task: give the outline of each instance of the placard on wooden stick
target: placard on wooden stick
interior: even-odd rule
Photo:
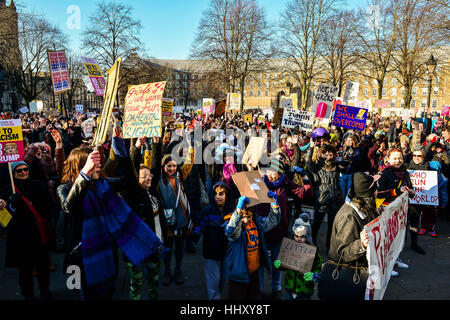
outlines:
[[[313,246],[309,245],[305,243],[300,243],[293,240],[287,238],[283,238],[283,239],[278,257],[278,260],[281,260],[281,266],[291,270],[297,271],[302,273],[306,273],[311,272],[317,248]]]

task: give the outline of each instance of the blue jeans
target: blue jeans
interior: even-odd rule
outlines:
[[[342,173],[340,176],[339,182],[343,197],[345,198],[347,195],[352,185],[353,175],[354,174],[346,174]]]
[[[273,267],[273,262],[278,259],[279,251],[280,253],[281,243],[273,243],[267,242],[267,250],[271,251],[271,255],[270,257],[272,268],[272,290],[275,291],[281,291],[281,284],[282,272]],[[261,267],[259,270],[260,284],[261,292],[263,292],[264,286],[264,274],[265,268]]]
[[[224,261],[218,261],[207,259],[205,259],[204,263],[204,267],[208,297],[209,300],[221,300],[221,295],[226,282],[226,278],[225,263]]]

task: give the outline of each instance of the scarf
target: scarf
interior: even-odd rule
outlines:
[[[403,181],[405,169],[404,165],[403,164],[400,168],[396,168],[394,167],[389,163],[388,162],[386,167],[390,169],[399,180]]]
[[[281,186],[284,181],[285,177],[284,173],[279,179],[273,182],[269,181],[268,177],[265,175],[263,178],[264,181],[269,190],[275,190],[281,187]]]
[[[117,245],[132,263],[137,266],[141,265],[147,257],[158,251],[162,243],[152,230],[140,219],[116,193],[105,180],[96,180],[94,183],[94,189],[89,189],[82,204],[83,214],[83,223],[81,251],[87,282],[89,286],[100,284],[115,277],[117,273],[114,255],[114,249]]]
[[[289,158],[291,161],[294,154],[294,150],[288,149],[286,145],[284,145],[284,150],[286,154]]]
[[[231,186],[232,176],[233,174],[237,173],[237,171],[234,165],[235,164],[224,164],[223,167],[223,176],[226,183],[229,187]]]

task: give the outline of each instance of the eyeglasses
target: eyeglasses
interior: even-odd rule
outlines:
[[[16,169],[15,171],[16,173],[29,172],[29,168],[25,168],[21,169]]]

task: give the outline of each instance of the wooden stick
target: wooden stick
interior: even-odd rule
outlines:
[[[13,194],[17,193],[15,192],[15,188],[13,176],[11,164],[12,163],[8,163],[9,172],[10,176],[12,191]]]

